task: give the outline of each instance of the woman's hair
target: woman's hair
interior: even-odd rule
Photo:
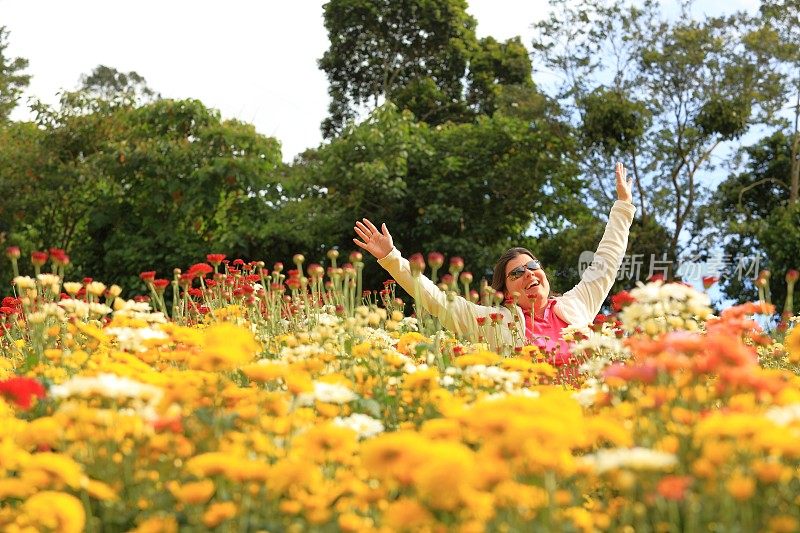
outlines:
[[[505,292],[506,290],[506,278],[507,280],[506,269],[507,263],[513,259],[521,255],[528,255],[533,259],[537,259],[528,249],[521,247],[515,247],[508,250],[501,255],[494,267],[493,275],[491,285],[494,290]]]

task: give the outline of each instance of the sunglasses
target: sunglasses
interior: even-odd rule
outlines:
[[[541,269],[541,266],[538,260],[530,260],[527,264],[519,266],[511,270],[506,276],[512,280],[518,279],[525,274],[526,270],[535,271]]]

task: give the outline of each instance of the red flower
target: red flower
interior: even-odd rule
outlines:
[[[793,283],[797,282],[800,277],[800,272],[797,272],[799,271],[795,269],[791,269],[787,271],[786,275],[786,279],[787,283]]]
[[[461,257],[455,256],[450,259],[450,269],[453,270],[459,270],[463,269],[464,265],[464,261]]]
[[[396,281],[392,279],[388,279],[383,282],[384,287],[387,288],[391,288],[396,282]]]
[[[54,263],[65,266],[69,264],[69,258],[63,249],[57,248],[52,248],[49,250],[50,258]]]
[[[0,382],[0,394],[8,399],[12,400],[17,406],[25,410],[30,409],[34,397],[41,398],[45,398],[45,388],[40,382],[34,379],[25,377],[15,377]]]
[[[718,277],[710,276],[706,276],[702,278],[703,288],[707,289],[711,288],[719,279]]]
[[[31,261],[34,266],[43,266],[46,262],[48,258],[48,253],[40,251],[35,251],[31,253]]]
[[[19,259],[20,255],[21,257],[21,252],[19,247],[17,246],[11,246],[6,249],[6,254],[8,258],[14,260]]]
[[[237,258],[239,259],[236,259],[231,263],[235,266],[241,266],[245,265],[245,263],[243,259]]]
[[[170,283],[170,281],[166,279],[154,279],[152,283],[153,283],[154,287],[157,292],[163,292],[165,289]]]
[[[207,261],[213,265],[216,266],[220,264],[226,258],[226,254],[208,254],[207,257]]]
[[[480,317],[477,317],[476,319],[478,326],[484,326],[486,322],[486,317],[484,316]]]
[[[155,279],[156,273],[155,271],[145,271],[140,273],[140,279],[145,282],[151,282]]]
[[[626,306],[636,301],[635,300],[628,291],[622,291],[612,296],[611,300],[612,302],[612,307],[615,312],[619,312]]]
[[[668,475],[661,479],[657,485],[657,493],[667,500],[676,501],[682,501],[685,497],[686,490],[693,483],[693,479],[688,476],[684,476]]]
[[[648,279],[649,282],[665,281],[665,277],[663,273],[658,273],[650,276]]]
[[[209,265],[205,263],[199,263],[191,266],[188,270],[186,274],[192,278],[197,277],[203,277],[207,274],[214,272],[214,269]]]

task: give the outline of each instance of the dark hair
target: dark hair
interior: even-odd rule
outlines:
[[[506,290],[506,267],[508,262],[521,255],[528,255],[533,259],[537,259],[528,249],[521,247],[517,247],[506,250],[500,257],[494,267],[493,275],[491,285],[494,290],[505,292]]]

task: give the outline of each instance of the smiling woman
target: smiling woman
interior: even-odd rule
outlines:
[[[499,338],[495,341],[490,334],[487,339],[498,352],[504,346],[520,346],[526,344],[535,344],[552,355],[551,363],[564,365],[570,359],[569,344],[561,338],[561,330],[568,325],[581,326],[589,325],[599,311],[613,284],[627,246],[629,231],[635,212],[635,207],[632,203],[631,184],[623,165],[617,162],[615,175],[618,198],[611,210],[608,223],[591,265],[585,270],[579,283],[560,297],[550,295],[550,283],[540,263],[530,251],[524,248],[511,248],[500,257],[494,268],[492,287],[509,297],[504,307],[500,308]],[[352,240],[359,246],[372,254],[405,290],[413,295],[417,295],[421,305],[455,333],[475,336],[477,318],[497,316],[498,308],[478,305],[460,297],[450,300],[432,281],[422,275],[414,275],[408,262],[393,245],[393,240],[385,224],[379,229],[368,219],[356,222],[354,229],[359,238]]]

